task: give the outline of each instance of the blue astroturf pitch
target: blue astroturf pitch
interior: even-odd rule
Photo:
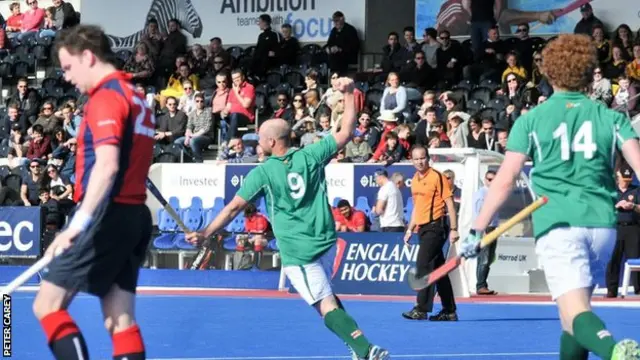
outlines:
[[[300,299],[192,296],[176,295],[139,295],[137,302],[137,314],[147,349],[147,358],[155,360],[209,360],[350,359],[349,354],[344,344],[326,328],[318,315]],[[407,321],[399,315],[413,305],[405,301],[364,301],[344,300],[345,308],[356,320],[369,340],[388,349],[394,359],[557,359],[560,327],[555,307],[548,305],[465,303],[458,306],[460,321],[443,323]],[[34,295],[30,293],[16,293],[13,297],[13,359],[52,359],[42,331],[31,310]],[[70,311],[86,338],[92,359],[111,359],[111,342],[103,327],[98,299],[81,295],[75,299]],[[602,317],[616,338],[631,337],[640,338],[640,308],[597,307],[595,312]]]

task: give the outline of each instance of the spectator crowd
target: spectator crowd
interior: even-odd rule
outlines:
[[[224,33],[209,40],[208,44],[189,44],[177,19],[169,21],[167,28],[160,28],[155,18],[148,20],[141,41],[132,49],[118,49],[116,61],[122,70],[129,73],[136,88],[157,113],[155,162],[201,162],[209,158],[219,163],[260,163],[266,158],[258,144],[256,130],[261,121],[273,117],[283,118],[291,124],[291,140],[298,148],[313,143],[336,130],[344,107],[342,94],[335,89],[335,80],[341,76],[353,76],[357,85],[358,124],[351,141],[333,162],[374,163],[386,166],[409,159],[411,145],[420,144],[432,148],[472,148],[504,152],[510,128],[519,117],[547,99],[554,92],[540,70],[545,39],[530,36],[528,23],[519,24],[516,37],[501,38],[498,27],[490,27],[479,44],[453,39],[447,29],[428,28],[423,30],[423,43],[418,43],[415,28],[408,26],[399,32],[390,31],[374,69],[357,69],[361,54],[359,34],[339,10],[332,15],[334,26],[325,45],[301,44],[294,36],[290,25],[284,24],[278,33],[272,28],[270,15],[259,16],[257,44],[246,48],[223,46]],[[37,88],[25,77],[18,77],[11,95],[6,98],[0,125],[0,156],[7,158],[7,165],[0,166],[0,204],[34,206],[55,202],[61,218],[70,206],[75,159],[76,136],[82,117],[85,98],[64,85],[54,60],[42,60],[55,70]],[[634,118],[640,111],[636,96],[640,86],[640,32],[622,23],[610,34],[588,4],[581,7],[583,18],[575,30],[590,35],[599,50],[600,65],[593,73],[593,81],[587,92],[591,98]],[[77,24],[81,18],[71,4],[58,0],[48,9],[39,8],[37,0],[27,0],[28,9],[22,12],[20,3],[10,3],[11,16],[3,22],[0,46],[6,57],[17,56],[17,63],[29,60],[30,52],[44,47],[49,50],[56,31]],[[362,224],[347,222],[343,225],[358,230]]]

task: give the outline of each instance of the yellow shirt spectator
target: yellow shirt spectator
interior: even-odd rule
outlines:
[[[635,60],[629,63],[626,68],[626,75],[631,78],[632,82],[640,83],[640,59],[635,59]]]
[[[174,74],[169,78],[167,88],[161,91],[160,95],[164,97],[172,96],[176,98],[180,98],[184,94],[183,83],[186,80],[190,80],[194,90],[197,91],[199,90],[199,79],[197,75],[191,74],[189,66],[186,64],[182,64],[178,70],[178,74]]]
[[[502,76],[502,82],[504,83],[508,74],[512,73],[522,78],[523,79],[527,79],[528,77],[527,71],[521,66],[516,66],[512,67],[507,67],[503,73]]]

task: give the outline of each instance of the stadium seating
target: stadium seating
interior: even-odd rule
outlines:
[[[366,197],[361,197],[356,198],[356,202],[354,208],[358,210],[363,211],[368,218],[370,216],[371,208]]]
[[[622,285],[622,289],[621,296],[624,298],[627,294],[628,289],[630,282],[632,272],[640,272],[640,258],[636,259],[628,259],[625,264]],[[639,289],[635,289],[636,293]]]
[[[233,254],[236,250],[236,234],[244,232],[244,214],[239,214],[226,226],[225,231],[230,235],[223,240],[223,248],[226,252],[225,253],[225,262],[224,266],[225,270],[232,270],[232,258]]]

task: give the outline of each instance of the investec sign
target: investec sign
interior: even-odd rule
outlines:
[[[340,233],[337,243],[332,277],[335,293],[350,294],[387,294],[391,295],[408,294],[415,294],[406,283],[406,277],[410,268],[414,266],[420,246],[416,245],[407,246],[403,244],[403,233]]]

